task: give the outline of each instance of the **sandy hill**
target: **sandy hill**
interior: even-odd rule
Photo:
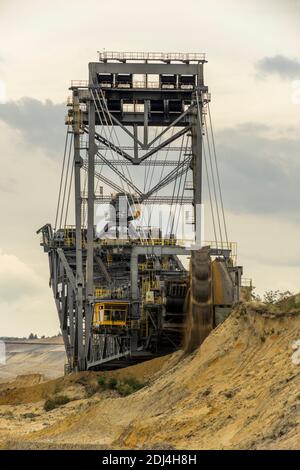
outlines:
[[[185,357],[182,352],[115,372],[100,374],[114,376],[119,380],[127,376],[134,376],[150,382],[143,389],[123,398],[115,391],[100,391],[96,389],[99,374],[74,374],[64,378],[23,387],[11,384],[9,389],[3,388],[0,397],[0,441],[4,448],[166,448],[193,449],[300,449],[300,365],[295,365],[292,360],[293,351],[292,344],[300,338],[300,311],[285,313],[275,309],[267,309],[264,305],[240,304],[224,323],[214,330],[199,349],[190,356]],[[72,400],[67,404],[48,412],[42,410],[46,397],[66,393]]]

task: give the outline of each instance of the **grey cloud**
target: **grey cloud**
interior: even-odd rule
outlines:
[[[230,128],[216,133],[216,140],[225,206],[234,212],[284,216],[299,223],[300,189],[300,164],[299,155],[300,147],[299,140],[284,138],[270,138],[255,130],[256,126],[244,125],[234,128]]]
[[[26,140],[27,144],[41,148],[51,157],[60,159],[64,143],[64,138],[65,134],[64,117],[66,113],[66,109],[64,104],[54,104],[50,99],[43,102],[29,97],[25,97],[17,101],[10,101],[0,105],[0,119],[11,127],[21,132]]]
[[[256,64],[256,68],[258,72],[258,76],[261,77],[268,75],[272,75],[276,74],[285,79],[300,79],[300,61],[296,59],[289,58],[283,55],[276,55],[271,57],[265,57],[260,60]]]

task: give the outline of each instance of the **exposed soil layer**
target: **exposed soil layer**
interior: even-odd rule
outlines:
[[[72,374],[66,377],[48,381],[42,381],[32,375],[32,384],[24,378],[0,387],[0,444],[2,448],[73,448],[224,449],[300,449],[300,366],[292,363],[292,344],[300,338],[300,312],[295,310],[288,313],[260,304],[239,304],[228,319],[211,333],[198,350],[188,356],[179,351],[175,354],[114,372]],[[100,389],[98,383],[100,377],[114,376],[118,381],[134,376],[148,385],[124,398],[115,390]],[[43,408],[45,399],[62,393],[70,398],[69,403],[47,412]]]

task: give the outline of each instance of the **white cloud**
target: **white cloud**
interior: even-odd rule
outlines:
[[[0,332],[0,336],[20,336],[27,335],[32,331],[40,335],[49,333],[49,331],[54,334],[58,331],[58,325],[54,305],[54,301],[49,302],[50,296],[50,289],[47,291],[43,276],[39,276],[32,268],[16,256],[12,254],[7,254],[0,249],[0,318],[1,325]]]
[[[4,299],[13,302],[21,298],[30,296],[38,291],[42,286],[41,280],[31,268],[20,260],[17,256],[10,254],[5,254],[0,247],[0,299]]]

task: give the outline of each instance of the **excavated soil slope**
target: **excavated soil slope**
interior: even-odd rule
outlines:
[[[291,359],[293,341],[300,339],[300,312],[282,313],[261,305],[243,304],[238,306],[228,319],[211,333],[199,349],[191,355],[185,357],[179,353],[113,373],[119,379],[128,375],[150,380],[149,385],[126,397],[121,397],[114,391],[105,391],[87,395],[87,383],[91,388],[97,381],[97,374],[83,374],[27,387],[3,390],[0,397],[0,442],[3,448],[168,448],[191,449],[300,449],[300,365],[294,365]],[[76,399],[64,406],[49,412],[43,412],[44,398],[49,394],[62,391]]]
[[[18,341],[6,341],[6,364],[0,366],[0,384],[12,380],[18,375],[23,374],[41,373],[48,379],[59,377],[64,373],[64,365],[66,361],[65,349],[60,338],[51,338],[46,340]]]

